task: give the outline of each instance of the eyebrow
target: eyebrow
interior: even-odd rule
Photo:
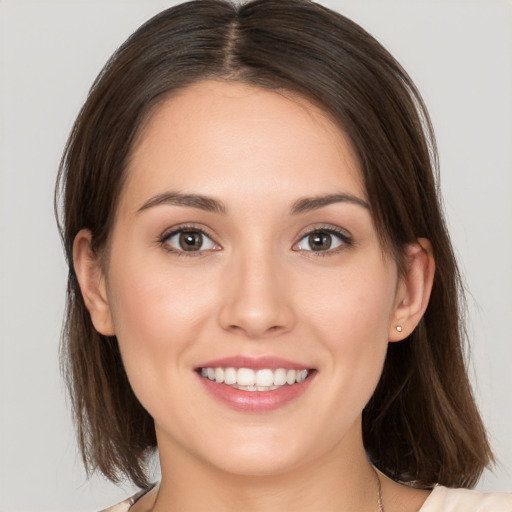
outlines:
[[[370,209],[368,203],[364,200],[349,194],[339,193],[337,194],[332,194],[321,196],[301,198],[293,203],[291,210],[291,214],[300,214],[319,209],[326,206],[337,203],[342,203],[346,202],[358,205],[368,210]]]
[[[187,194],[176,192],[166,192],[152,197],[141,206],[137,211],[140,212],[161,205],[168,205],[183,206],[195,208],[210,212],[225,214],[227,210],[226,206],[220,201],[210,197],[198,194]],[[353,195],[342,193],[319,196],[301,198],[293,203],[290,211],[292,215],[296,215],[316,210],[332,204],[348,202],[362,207],[369,210],[369,206],[367,202]]]
[[[165,193],[156,195],[143,204],[137,211],[140,212],[159,205],[168,205],[183,206],[195,208],[210,212],[226,214],[227,209],[221,201],[199,194],[185,194],[177,192],[167,192]]]

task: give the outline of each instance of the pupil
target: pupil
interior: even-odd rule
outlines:
[[[330,248],[331,244],[331,236],[326,233],[315,233],[311,235],[310,234],[309,239],[310,247],[315,251],[326,250]]]
[[[182,249],[186,251],[196,251],[200,249],[202,245],[202,237],[201,233],[188,231],[189,232],[183,232],[180,236],[179,242]]]

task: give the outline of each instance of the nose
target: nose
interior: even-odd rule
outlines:
[[[230,332],[242,335],[252,339],[264,338],[277,335],[290,330],[295,322],[295,317],[290,294],[290,287],[287,283],[287,274],[279,265],[277,259],[268,253],[263,254],[259,251],[250,255],[241,254],[231,260],[225,267],[225,282],[223,286],[222,301],[219,313],[219,322],[222,328]]]

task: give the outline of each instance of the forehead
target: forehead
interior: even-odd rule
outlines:
[[[203,81],[184,88],[159,104],[143,128],[133,148],[127,171],[126,187],[132,200],[136,195],[139,200],[166,189],[182,191],[200,191],[211,195],[223,194],[235,181],[240,190],[249,189],[252,196],[259,194],[268,195],[279,190],[281,201],[290,191],[290,196],[301,187],[311,195],[343,190],[364,198],[365,194],[356,157],[348,138],[326,113],[302,97],[288,92],[271,90],[235,82]]]

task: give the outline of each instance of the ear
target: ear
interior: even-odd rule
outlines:
[[[435,270],[435,264],[431,242],[424,238],[419,238],[416,243],[410,244],[406,247],[404,254],[405,275],[400,278],[397,293],[396,304],[389,329],[389,342],[400,341],[410,335],[421,319],[427,307],[432,288]]]
[[[73,260],[75,273],[84,299],[85,304],[90,314],[94,327],[99,333],[107,336],[111,336],[115,334],[107,293],[105,277],[100,262],[100,258],[91,250],[91,242],[92,236],[90,230],[84,228],[75,236],[73,247]]]

